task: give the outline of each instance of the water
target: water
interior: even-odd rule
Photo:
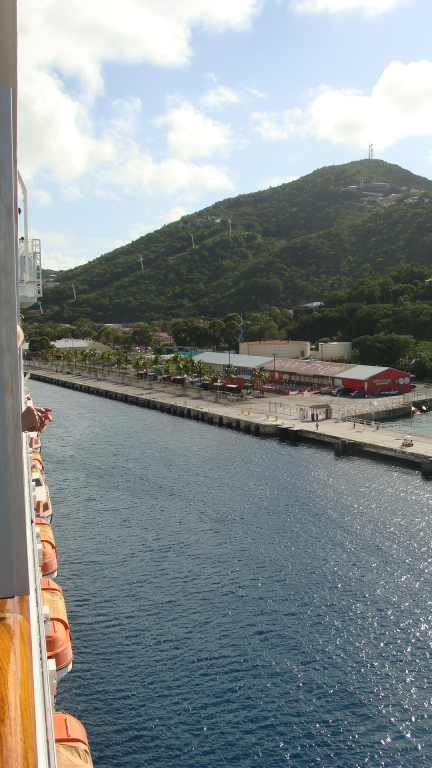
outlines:
[[[425,412],[427,413],[414,415],[413,418],[407,417],[399,419],[393,422],[398,429],[407,433],[410,433],[412,424],[412,434],[428,437],[432,437],[432,412]]]
[[[414,472],[354,458],[336,460],[330,451],[281,444],[38,383],[31,382],[36,403],[54,407],[54,421],[43,440],[43,456],[52,495],[60,567],[58,580],[65,592],[75,651],[74,669],[60,685],[57,706],[79,716],[87,729],[96,768],[184,767],[279,766],[345,768],[368,766],[432,766],[431,584],[432,486]]]

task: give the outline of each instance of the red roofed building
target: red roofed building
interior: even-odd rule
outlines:
[[[411,375],[393,368],[339,363],[310,360],[277,359],[264,365],[270,371],[270,381],[282,389],[285,384],[301,388],[305,387],[342,386],[354,391],[361,390],[373,395],[378,392],[392,389],[396,390],[402,394],[410,391]]]

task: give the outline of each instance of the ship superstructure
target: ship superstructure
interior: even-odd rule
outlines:
[[[71,765],[92,766],[85,728],[71,714],[55,712],[55,698],[57,686],[72,667],[73,655],[70,630],[62,588],[56,580],[59,568],[51,519],[53,513],[41,452],[41,442],[39,433],[22,432],[21,413],[32,404],[31,393],[26,391],[18,333],[20,309],[34,304],[42,294],[40,240],[28,238],[27,190],[18,172],[17,151],[17,25],[16,0],[3,0],[0,4],[0,304],[2,313],[0,328],[0,768],[64,768]],[[24,234],[19,235],[20,195],[22,200]]]

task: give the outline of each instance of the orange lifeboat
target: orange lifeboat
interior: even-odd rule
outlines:
[[[60,620],[50,618],[49,626],[49,630],[46,636],[46,646],[48,659],[55,659],[56,665],[57,681],[61,680],[72,668],[72,663],[73,657],[70,632]]]
[[[52,510],[49,493],[48,485],[42,472],[38,469],[32,468],[32,483],[35,496],[34,510],[36,511],[37,515],[45,519],[50,523],[52,518]]]
[[[30,432],[32,433],[28,433],[29,444],[31,449],[34,450],[40,450],[41,446],[40,436],[39,433],[35,432]]]
[[[73,654],[72,651],[71,639],[65,603],[62,590],[60,586],[50,579],[42,578],[40,583],[42,595],[42,604],[49,609],[50,621],[50,625],[49,632],[46,636],[47,652],[48,658],[54,658],[56,662],[57,680],[59,680],[71,670]]]
[[[86,732],[80,721],[69,714],[64,712],[55,712],[53,715],[53,721],[56,750],[57,768],[69,768],[72,766],[83,766],[87,768],[93,768],[93,766]]]
[[[42,575],[45,577],[49,577],[56,578],[58,570],[57,552],[51,525],[44,519],[37,517],[35,519],[35,524],[39,530],[42,550],[42,561],[40,564]]]
[[[34,450],[32,450],[31,466],[33,472],[33,469],[40,472],[44,473],[44,466],[42,460],[41,455],[38,451]]]

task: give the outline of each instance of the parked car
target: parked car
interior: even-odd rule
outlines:
[[[349,388],[341,387],[337,387],[334,392],[335,395],[339,397],[345,397],[350,396],[353,390]]]
[[[372,397],[368,393],[362,390],[359,390],[352,392],[350,396],[357,399],[360,398],[366,398],[370,399]]]
[[[323,387],[320,389],[320,393],[322,394],[329,395],[333,395],[336,393],[336,389],[337,388],[328,386],[329,387]]]
[[[412,383],[410,385],[410,390],[415,390],[417,387],[417,385]]]

